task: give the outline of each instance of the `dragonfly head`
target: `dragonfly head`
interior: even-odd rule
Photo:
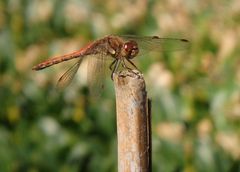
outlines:
[[[124,53],[126,58],[131,59],[135,57],[139,52],[138,46],[136,42],[132,40],[129,40],[131,41],[126,41],[128,42],[124,43],[123,48]]]

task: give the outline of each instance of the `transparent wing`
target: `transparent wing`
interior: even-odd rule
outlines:
[[[132,40],[136,41],[140,49],[140,53],[147,51],[170,51],[183,50],[188,48],[189,46],[189,41],[185,39],[169,38],[160,38],[157,36],[142,37],[138,36],[133,36],[129,35],[131,36],[120,36],[125,40]]]
[[[99,53],[99,54],[92,55],[87,58],[88,60],[88,64],[87,71],[88,69],[87,76],[88,74],[87,78],[90,91],[91,96],[96,98],[100,96],[103,91],[104,87],[104,83],[106,78],[106,66],[107,68],[106,59],[107,59],[105,54],[103,54]]]
[[[81,64],[83,59],[82,58],[78,61],[72,66],[60,77],[58,81],[57,86],[58,89],[62,89],[68,86],[71,82],[79,68],[80,64]]]

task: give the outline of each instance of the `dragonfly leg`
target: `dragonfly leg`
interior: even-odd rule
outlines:
[[[139,70],[131,60],[127,59],[127,60],[135,69]]]
[[[132,69],[127,66],[124,60],[123,61],[122,66],[128,70],[128,71],[132,71]]]
[[[134,71],[130,68],[126,66],[124,59],[123,62],[123,66],[130,72],[135,73],[133,74],[138,74],[138,73]],[[134,68],[138,70],[138,69],[134,64],[133,62],[128,59],[127,60]]]
[[[110,64],[109,68],[111,71],[114,64],[115,64],[117,60],[116,59]]]
[[[113,75],[118,68],[121,61],[122,60],[117,59],[116,61],[115,59],[114,67],[111,74],[111,78],[113,81]]]
[[[128,67],[126,65],[124,60],[123,59],[122,66],[122,67],[128,69]]]

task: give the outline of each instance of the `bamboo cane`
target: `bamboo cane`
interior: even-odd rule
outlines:
[[[118,172],[150,172],[151,170],[151,110],[150,108],[151,104],[147,97],[147,93],[145,87],[145,82],[143,76],[139,72],[135,71],[124,71],[114,75],[114,81],[116,96],[117,123],[118,151]]]

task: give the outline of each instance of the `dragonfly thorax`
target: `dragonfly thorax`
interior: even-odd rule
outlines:
[[[123,41],[120,39],[116,37],[109,37],[108,40],[108,45],[109,45],[108,47],[108,51],[112,57],[117,58],[121,58],[120,55],[121,57],[121,52],[123,45]]]

